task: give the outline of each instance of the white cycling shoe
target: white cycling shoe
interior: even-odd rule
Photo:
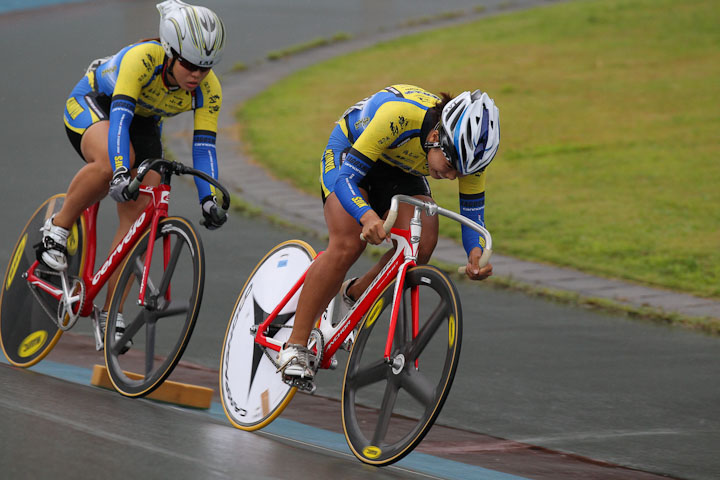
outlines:
[[[54,216],[46,220],[40,231],[44,234],[39,246],[39,252],[38,260],[50,268],[56,271],[61,272],[67,270],[67,241],[70,230],[54,225],[53,220]]]
[[[355,277],[347,280],[342,284],[340,291],[342,295],[342,299],[344,304],[348,310],[352,308],[357,301],[353,299],[348,295],[348,290],[353,283],[359,278]]]
[[[123,314],[119,312],[117,314],[115,332],[115,341],[120,340],[125,331],[125,327]],[[104,340],[106,323],[107,321],[108,312],[102,311],[99,313],[98,320],[101,337]],[[129,339],[119,354],[125,354],[133,344],[132,339]]]
[[[314,372],[311,361],[314,357],[309,349],[299,344],[285,344],[278,354],[277,359],[279,366],[277,371],[282,372],[283,376],[296,378],[310,380],[314,377]]]

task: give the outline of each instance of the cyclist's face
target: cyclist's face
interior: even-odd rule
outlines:
[[[198,69],[192,70],[187,69],[180,61],[174,62],[172,74],[180,88],[187,91],[191,91],[198,87],[201,82],[208,75],[209,70],[202,71]]]
[[[453,180],[458,177],[458,172],[448,161],[441,148],[430,148],[427,155],[428,166],[429,172],[431,177],[437,179],[446,179]],[[428,136],[427,142],[433,143],[438,141],[438,134],[437,130],[433,130]]]

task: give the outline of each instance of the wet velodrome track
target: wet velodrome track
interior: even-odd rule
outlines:
[[[338,401],[340,372],[321,372],[317,396],[297,395],[281,418],[259,433],[246,433],[232,428],[216,401],[209,411],[183,409],[147,400],[131,400],[89,385],[91,366],[103,360],[92,348],[86,325],[79,325],[63,337],[51,355],[30,371],[0,364],[0,478],[128,478],[324,478],[342,471],[342,478],[576,479],[717,478],[720,471],[720,395],[717,339],[568,307],[460,282],[461,298],[478,300],[464,304],[466,322],[462,360],[453,390],[438,423],[417,450],[397,466],[379,469],[362,465],[350,455],[342,436]],[[42,199],[63,189],[80,164],[60,126],[63,101],[90,59],[106,55],[127,42],[154,34],[158,21],[151,1],[105,1],[68,4],[0,15],[0,41],[11,54],[4,59],[6,84],[0,96],[4,155],[0,175],[4,180],[0,258],[7,259],[23,222]],[[238,216],[218,232],[202,232],[209,271],[203,309],[190,346],[172,379],[215,388],[224,327],[240,286],[256,262],[273,244],[304,234]],[[341,30],[356,32],[375,21],[373,15],[353,15],[352,7],[319,0],[294,9],[295,1],[215,1],[203,2],[223,15],[231,35],[227,69],[236,61],[249,62],[268,51]],[[192,186],[176,181],[173,197],[177,213],[195,220],[199,215]],[[428,2],[416,2],[417,16],[476,3],[456,0],[440,7]],[[405,17],[407,0],[386,3],[397,7],[383,10],[387,26]],[[382,8],[383,2],[362,2],[364,11]],[[314,23],[320,9],[326,15],[325,22]],[[308,238],[318,250],[322,242]],[[232,108],[232,99],[226,99],[225,108]]]

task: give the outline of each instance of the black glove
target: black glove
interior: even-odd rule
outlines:
[[[110,183],[109,195],[117,202],[123,202],[137,199],[140,191],[136,191],[133,195],[127,190],[131,180],[130,175],[126,167],[123,166],[116,169]]]
[[[219,215],[219,208],[217,205],[215,196],[208,195],[201,202],[204,220],[201,222],[207,229],[212,230],[219,228],[226,222],[228,218],[226,213]]]

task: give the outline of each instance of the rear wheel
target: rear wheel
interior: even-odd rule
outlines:
[[[204,282],[204,253],[200,237],[188,221],[178,217],[169,217],[159,221],[147,282],[144,305],[138,305],[142,277],[149,245],[149,229],[130,252],[121,270],[108,313],[105,336],[105,359],[110,379],[117,391],[128,397],[141,397],[155,390],[170,374],[180,359],[190,339],[201,304]],[[121,311],[126,331],[118,338],[118,315]]]
[[[390,324],[395,283],[391,283],[368,310],[348,359],[342,393],[342,418],[346,438],[353,453],[364,463],[381,466],[396,462],[412,451],[432,427],[450,390],[459,359],[462,333],[461,307],[456,289],[448,277],[436,268],[429,266],[417,266],[408,270],[403,287],[402,299],[394,332],[390,363],[384,361],[384,351]],[[416,311],[418,320],[418,327],[413,334],[413,315]]]
[[[275,247],[258,263],[239,295],[227,328],[221,357],[220,376],[221,400],[227,417],[235,427],[248,431],[257,430],[267,425],[281,413],[293,397],[297,389],[286,384],[277,370],[276,358],[277,352],[254,343],[256,327],[266,319],[305,272],[315,256],[314,250],[307,243],[297,240],[290,240]],[[267,336],[283,342],[290,337],[299,291],[279,313]]]
[[[37,259],[34,247],[43,238],[40,230],[46,220],[59,211],[65,198],[65,194],[58,194],[45,201],[32,215],[23,230],[11,256],[5,275],[0,296],[0,341],[5,354],[11,364],[21,367],[29,367],[41,361],[53,348],[64,331],[58,327],[57,318],[64,316],[59,311],[59,302],[53,297],[29,284],[23,276]],[[72,283],[79,284],[78,277],[84,265],[86,249],[84,221],[82,215],[71,229],[67,244],[68,254],[68,266],[67,273]],[[61,289],[60,276],[53,270],[39,263],[35,271],[35,275]]]

